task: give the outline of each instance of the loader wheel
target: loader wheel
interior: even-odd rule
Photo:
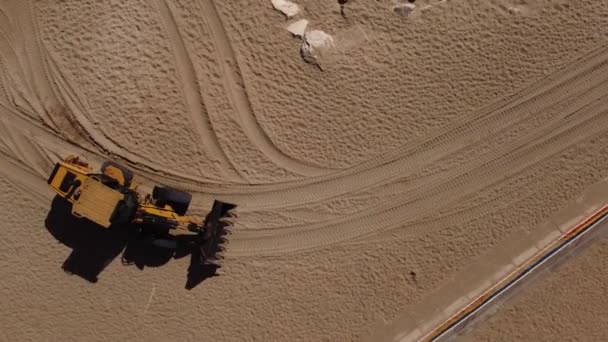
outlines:
[[[157,238],[159,239],[152,239],[151,244],[157,247],[173,250],[177,249],[177,241],[175,240]]]
[[[162,204],[166,203],[170,205],[174,209],[177,214],[182,216],[185,215],[188,209],[192,196],[191,194],[186,192],[167,187],[161,187],[155,186],[152,193],[152,197],[158,202]]]
[[[178,244],[176,239],[172,238],[167,234],[161,234],[157,235],[144,233],[138,237],[144,244],[162,248],[165,249],[176,249]]]

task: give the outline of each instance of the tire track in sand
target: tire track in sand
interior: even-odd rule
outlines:
[[[204,111],[204,102],[200,93],[200,86],[195,77],[194,67],[191,59],[186,49],[173,14],[165,0],[158,0],[153,6],[159,14],[160,20],[160,24],[164,26],[166,32],[173,46],[172,50],[175,57],[175,66],[178,72],[178,76],[181,81],[183,94],[188,108],[188,113],[200,138],[205,145],[205,149],[209,154],[220,167],[232,180],[240,183],[244,182],[244,178],[240,175],[223,150],[217,138],[207,115]]]
[[[578,92],[579,88],[597,84],[606,78],[608,71],[608,46],[604,46],[589,55],[573,63],[567,68],[518,92],[519,97],[513,96],[492,106],[472,115],[463,115],[463,119],[419,140],[409,148],[401,149],[398,153],[392,152],[375,160],[367,162],[341,173],[306,181],[277,185],[271,187],[259,186],[242,192],[235,189],[208,189],[202,190],[195,185],[180,183],[191,191],[205,191],[219,197],[242,204],[243,209],[249,210],[282,208],[287,206],[304,205],[351,192],[355,189],[369,188],[407,175],[428,164],[459,151],[462,147],[488,138],[522,119],[522,114],[531,115],[541,109],[551,106],[554,102]]]
[[[441,202],[457,199],[473,190],[488,187],[497,177],[493,172],[499,173],[505,168],[511,172],[519,173],[590,137],[601,137],[606,135],[606,127],[608,116],[606,102],[601,100],[608,91],[605,82],[608,71],[606,67],[608,59],[604,50],[593,63],[584,63],[573,69],[563,70],[549,79],[553,85],[548,87],[544,84],[545,92],[538,91],[524,92],[522,97],[528,97],[528,106],[509,106],[507,111],[503,111],[501,118],[525,115],[530,116],[543,107],[549,108],[566,93],[572,96],[589,95],[580,93],[580,87],[586,86],[590,96],[591,105],[583,105],[580,111],[567,113],[564,119],[573,120],[571,124],[559,127],[561,119],[555,123],[549,133],[545,129],[528,143],[508,146],[502,148],[505,154],[483,161],[481,165],[473,168],[466,167],[455,177],[450,170],[444,171],[451,180],[423,193],[419,199],[430,204],[420,206],[420,202],[415,209],[426,210],[433,207],[440,207]],[[389,230],[411,220],[411,210],[403,210],[412,203],[410,198],[385,208],[375,208],[374,212],[367,212],[331,225],[319,224],[311,231],[292,232],[281,236],[275,236],[267,241],[268,235],[258,241],[254,234],[245,240],[236,239],[231,247],[232,255],[270,254],[287,252],[313,248],[345,240],[351,237],[368,234],[376,230],[380,231]],[[562,104],[553,109],[559,111],[567,109]],[[521,98],[516,98],[514,102],[522,104]],[[483,181],[489,182],[482,186]],[[554,80],[560,81],[555,85]]]
[[[28,166],[22,163],[17,159],[4,152],[0,152],[0,175],[16,185],[27,191],[31,196],[30,198],[32,199],[43,207],[48,207],[49,204],[53,197],[53,193],[50,192],[48,188],[41,186],[45,184],[44,180],[40,178],[38,174],[33,173]]]
[[[265,154],[265,156],[277,165],[291,172],[305,176],[312,177],[326,174],[332,170],[296,160],[283,153],[269,138],[257,121],[245,89],[245,81],[238,70],[243,68],[232,47],[227,33],[222,23],[218,12],[212,0],[199,0],[206,23],[212,37],[220,62],[218,67],[221,74],[225,90],[240,120],[240,125],[253,145]]]
[[[0,51],[5,51],[11,48],[10,39],[5,35],[9,32],[10,24],[10,20],[3,7],[3,5],[0,1]],[[9,102],[9,94],[4,83],[8,81],[6,79],[7,77],[2,59],[2,55],[0,55],[0,101],[4,100]],[[3,40],[5,40],[4,44],[9,46],[2,46]]]
[[[578,114],[596,110],[602,110],[604,105],[603,100],[608,92],[608,74],[604,74],[602,78],[581,87],[567,96],[545,108],[539,107],[537,111],[532,111],[520,120],[494,133],[486,139],[477,141],[464,146],[453,152],[427,164],[420,168],[401,176],[396,180],[390,179],[379,185],[362,188],[358,191],[348,195],[374,193],[374,199],[369,198],[370,203],[357,211],[388,204],[395,196],[412,196],[441,181],[447,170],[453,171],[478,163],[480,159],[495,155],[499,151],[519,146],[524,146],[540,136],[551,134],[562,127],[571,120],[576,119]],[[281,206],[281,211],[303,209],[310,208],[312,203],[301,205]],[[302,225],[307,227],[313,222],[322,220],[327,224],[333,222],[334,218],[326,220],[321,217],[315,218],[316,213],[312,213],[308,216],[315,219]],[[337,195],[334,199],[344,198],[344,195]],[[274,212],[280,212],[276,208]]]
[[[458,121],[400,149],[340,173],[311,179],[267,186],[248,187],[235,185],[229,186],[222,186],[205,183],[204,179],[166,170],[139,158],[116,156],[150,179],[198,193],[194,195],[198,201],[210,202],[215,198],[234,201],[241,204],[243,210],[256,210],[262,208],[276,209],[285,206],[304,205],[342,194],[353,190],[353,183],[358,183],[354,188],[384,183],[392,177],[398,178],[411,172],[416,163],[415,159],[429,159],[419,155],[423,154],[437,158],[452,153],[461,146],[470,143],[470,134],[477,132],[480,140],[484,135],[489,136],[514,120],[514,112],[531,111],[538,107],[572,93],[572,89],[596,80],[605,71],[607,46],[602,46],[594,51],[576,60],[564,69],[546,78],[499,102],[470,115],[464,115]],[[100,146],[107,146],[101,141]]]
[[[42,50],[42,41],[39,34],[39,27],[32,1],[20,1],[15,3],[15,7],[19,20],[17,24],[21,33],[20,42],[22,46],[24,54],[21,58],[27,63],[28,68],[25,69],[25,77],[24,81],[28,84],[28,87],[31,92],[28,100],[32,105],[38,118],[51,127],[57,128],[56,124],[50,112],[61,106],[54,93],[46,64],[46,60]]]
[[[423,182],[412,188],[412,184],[407,182],[387,185],[386,189],[378,190],[378,194],[383,200],[350,216],[294,227],[290,227],[262,232],[247,230],[238,235],[244,238],[254,238],[287,235],[293,231],[321,230],[328,226],[347,222],[357,217],[372,216],[388,207],[401,203],[403,209],[410,213],[409,218],[426,215],[437,210],[439,202],[445,199],[435,197],[441,197],[443,192],[451,193],[450,185],[454,180],[476,172],[486,165],[498,162],[503,159],[507,158],[516,151],[523,148],[530,151],[528,155],[531,158],[542,158],[533,147],[538,146],[544,146],[547,141],[555,141],[556,138],[571,134],[572,129],[583,130],[578,126],[589,128],[608,113],[608,102],[603,96],[590,105],[586,106],[575,112],[568,112],[566,118],[554,122],[514,141],[491,150],[486,154],[481,154],[470,163],[450,168],[450,172],[443,172],[433,179]],[[370,233],[374,231],[370,229]]]
[[[414,237],[431,232],[428,227],[424,228],[426,219],[412,219],[412,210],[405,210],[411,200],[407,198],[372,214],[357,215],[339,223],[321,226],[317,229],[297,232],[278,236],[244,239],[239,238],[238,232],[232,235],[226,255],[238,257],[257,255],[270,255],[296,252],[320,248],[347,241],[373,233],[385,232],[409,225],[408,235]],[[608,112],[604,112],[595,118],[573,128],[559,136],[555,136],[550,139],[530,148],[519,149],[501,159],[494,160],[466,174],[459,175],[420,198],[422,207],[412,209],[424,209],[424,202],[430,203],[430,207],[440,208],[494,184],[497,180],[504,179],[520,174],[528,169],[554,158],[575,145],[589,139],[607,139]],[[433,230],[449,227],[455,222],[453,217],[447,220],[441,219],[431,226]],[[500,177],[494,176],[501,173]]]
[[[568,132],[553,132],[553,137],[541,137],[542,154],[538,146],[525,146],[526,150],[515,148],[506,154],[509,160],[515,154],[517,159],[509,161],[502,158],[493,160],[489,163],[473,168],[467,167],[468,171],[463,175],[445,174],[449,181],[434,189],[423,197],[416,199],[426,203],[434,198],[444,201],[453,201],[461,197],[450,197],[449,194],[461,196],[476,190],[471,184],[480,189],[485,189],[497,180],[492,171],[500,172],[502,167],[518,165],[517,169],[508,168],[509,172],[519,172],[553,155],[556,149],[565,148],[584,139],[581,132],[605,135],[606,112],[602,112],[591,121],[578,126],[571,126]],[[349,236],[357,236],[371,231],[391,229],[390,225],[386,226],[377,221],[401,225],[411,218],[405,206],[412,202],[403,202],[399,205],[375,211],[371,218],[352,217],[349,221],[342,224],[320,226],[321,231],[312,231],[274,237],[273,241],[261,242],[254,238],[249,241],[236,240],[235,252],[246,253],[272,253],[313,248],[342,241]],[[562,96],[572,94],[582,85],[587,85],[592,81],[606,76],[606,56],[601,54],[601,60],[577,66],[564,82],[564,72],[560,73],[558,85],[553,84],[543,91],[531,92],[533,96],[524,101],[520,98],[514,99],[516,104],[526,104],[521,106],[510,104],[504,109],[488,114],[490,118],[484,116],[484,124],[477,122],[474,128],[488,130],[492,122],[502,120],[498,128],[504,127],[505,123],[514,122],[510,118],[519,115],[533,115],[539,107],[547,107],[547,103],[551,103]],[[450,131],[452,139],[441,141],[429,140],[434,148],[459,139],[469,131],[463,130]],[[411,165],[407,155],[401,154],[398,161]],[[429,208],[418,203],[416,209]],[[486,135],[491,136],[495,131],[489,130]],[[373,224],[364,224],[373,218]],[[461,144],[469,143],[468,140],[462,140]],[[466,120],[472,121],[469,115]],[[445,153],[451,150],[441,150]],[[439,206],[440,201],[433,206]]]
[[[10,97],[5,85],[8,81],[7,78],[8,76],[6,75],[4,63],[1,54],[0,57],[0,102],[2,102],[9,103],[10,99]],[[2,37],[0,36],[0,47],[2,44]],[[0,29],[0,34],[1,36],[2,35],[2,31]]]
[[[571,63],[565,68],[548,77],[525,88],[511,96],[469,115],[462,115],[457,121],[403,147],[344,171],[305,180],[267,186],[245,187],[238,186],[224,187],[202,185],[167,177],[166,181],[173,182],[192,192],[205,192],[205,201],[215,197],[240,203],[243,209],[249,210],[281,208],[287,206],[303,205],[379,184],[408,174],[429,162],[442,158],[475,141],[486,139],[502,129],[519,120],[517,114],[526,114],[531,113],[575,92],[579,88],[599,81],[608,71],[608,45],[604,45]]]
[[[94,123],[88,118],[86,102],[82,100],[84,97],[79,91],[70,85],[74,83],[69,80],[66,75],[62,74],[57,64],[54,60],[54,53],[47,49],[48,60],[56,89],[61,96],[70,112],[68,119],[74,127],[86,141],[96,148],[99,158],[110,158],[123,163],[131,168],[143,177],[147,175],[161,175],[167,177],[176,177],[183,182],[190,181],[196,183],[205,183],[210,184],[216,180],[193,176],[179,170],[169,169],[165,166],[159,164],[148,157],[133,153],[118,144],[97,129]]]
[[[15,30],[10,26],[11,22],[1,22],[0,31],[0,80],[2,80],[2,84],[0,84],[0,88],[2,88],[7,100],[11,102],[14,106],[20,107],[25,114],[36,118],[36,103],[32,102],[33,97],[24,92],[28,87],[24,70],[22,65],[23,61],[17,54],[17,50],[14,41],[17,39],[10,33]],[[0,8],[0,15],[7,10]],[[11,69],[11,74],[6,70]]]
[[[585,83],[590,82],[587,78],[594,80],[596,79],[595,75],[601,75],[603,70],[602,70],[604,63],[596,65],[598,52],[594,52],[595,57],[591,58],[592,64],[588,60],[584,60],[583,66],[589,70],[585,69],[585,72],[581,72],[581,65],[573,65],[578,73],[578,75],[571,70],[566,74],[573,79],[568,79],[562,83],[558,83],[555,89],[549,87],[551,94],[544,94],[537,91],[534,93],[530,91],[523,92],[527,94],[533,93],[541,98],[532,98],[532,103],[527,105],[530,107],[535,107],[539,105],[539,103],[547,103],[553,98],[558,98],[563,95],[569,93],[572,88],[576,86],[580,86],[580,82]],[[448,131],[449,134],[439,136],[443,138],[440,140],[435,137],[428,138],[427,143],[423,144],[423,148],[427,149],[434,154],[437,152],[432,150],[439,144],[442,143],[455,146],[459,144],[454,144],[454,139],[450,141],[449,137],[456,137],[466,135],[466,132],[479,131],[488,131],[487,122],[491,123],[500,119],[508,118],[512,116],[514,110],[518,111],[523,110],[517,106],[507,106],[507,109],[497,114],[495,113],[491,115],[486,114],[484,118],[483,122],[473,120],[476,124],[469,126],[463,126],[464,128],[453,131]],[[286,191],[288,193],[282,193],[283,191],[276,193],[271,193],[267,195],[275,196],[279,198],[285,196],[286,200],[281,202],[269,203],[267,207],[274,209],[286,204],[292,206],[297,203],[306,204],[311,202],[312,198],[297,198],[300,196],[293,196],[289,201],[287,197],[294,195],[291,190],[295,190],[291,186],[287,186]],[[564,73],[559,73],[559,77],[551,76],[546,80],[552,80],[563,78]],[[364,176],[369,176],[379,170],[366,170]],[[315,191],[310,191],[310,196],[318,196],[317,199],[322,197]],[[523,103],[525,104],[521,98],[516,98],[514,102],[515,102],[519,105]],[[299,192],[303,192],[311,189],[303,187],[299,189],[295,189]],[[205,195],[206,199],[209,201],[216,196]],[[245,199],[250,196],[241,196],[237,194],[238,198]],[[253,193],[251,194],[254,198],[261,194]],[[152,172],[159,172],[163,171],[158,168]],[[606,58],[602,57],[604,53],[599,53],[599,57]],[[348,179],[344,180],[338,180],[339,182],[348,181]],[[412,161],[410,160],[406,162],[411,165]],[[605,50],[605,47],[597,50]],[[147,167],[148,162],[144,161]],[[454,152],[451,149],[447,151]],[[395,166],[396,165],[392,165],[391,169]],[[396,172],[400,170],[392,170]],[[395,172],[391,172],[392,174],[396,174]],[[259,188],[257,186],[254,191]],[[325,189],[329,191],[333,189]],[[547,88],[546,83],[544,88]],[[323,186],[323,183],[318,185]],[[492,133],[490,130],[488,134]],[[383,179],[384,182],[387,179]],[[329,184],[325,184],[326,187]],[[580,79],[582,76],[583,80]]]
[[[432,200],[423,208],[416,202],[416,198],[423,198],[440,185],[446,183],[446,176],[456,173],[463,175],[475,169],[478,165],[502,158],[521,146],[531,146],[554,135],[559,135],[566,128],[585,118],[605,115],[608,102],[605,99],[608,92],[608,74],[606,80],[596,87],[584,90],[560,101],[556,107],[551,107],[547,110],[530,115],[527,120],[523,121],[505,132],[490,139],[492,143],[479,146],[472,145],[473,149],[465,149],[459,151],[460,155],[451,155],[437,162],[435,167],[437,171],[428,174],[425,169],[418,173],[401,178],[398,182],[390,183],[368,190],[377,197],[370,204],[358,210],[356,215],[372,215],[377,211],[391,205],[394,200],[407,197],[413,205],[417,205],[416,209],[412,216],[419,214],[423,209],[435,208],[435,204]],[[244,231],[242,236],[262,236],[262,230],[267,236],[278,235],[283,235],[287,232],[300,230],[318,229],[323,226],[345,221],[352,215],[341,215],[336,218],[324,219],[318,219],[310,222],[272,229],[259,229]],[[310,217],[314,217],[316,213],[310,213]],[[407,207],[408,212],[414,208]],[[470,161],[464,158],[469,157]]]

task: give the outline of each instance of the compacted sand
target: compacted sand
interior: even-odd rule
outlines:
[[[433,6],[409,18],[392,13],[392,1],[351,1],[342,18],[337,1],[299,0],[310,26],[336,36],[340,48],[321,61],[323,71],[299,58],[300,41],[284,29],[288,21],[266,1],[118,0],[114,1],[0,0],[0,174],[2,207],[1,340],[81,340],[355,341],[398,315],[512,233],[529,231],[605,176],[608,168],[608,4],[601,1],[417,0],[417,7]],[[192,191],[192,213],[204,214],[215,197],[239,204],[239,215],[224,263],[224,276],[211,278],[189,291],[185,290],[188,258],[143,268],[122,265],[118,255],[93,284],[60,270],[73,247],[86,251],[100,238],[94,227],[63,227],[82,236],[68,241],[58,236],[50,211],[53,195],[44,183],[55,161],[69,153],[80,153],[96,165],[107,158],[130,165],[147,185],[157,182]],[[535,315],[555,308],[546,302],[568,289],[546,285],[542,299],[528,297],[501,316],[475,335],[480,339],[514,340],[546,321],[521,320],[515,309]],[[571,264],[603,285],[606,277],[590,260],[603,256],[601,244],[590,253],[598,256]],[[576,311],[598,303],[591,292],[568,304]],[[596,326],[595,337],[607,334],[606,327]],[[121,246],[108,254],[119,255]]]
[[[495,341],[508,339],[512,341],[606,341],[606,331],[604,319],[608,314],[608,306],[606,292],[608,281],[604,271],[608,265],[608,257],[606,256],[607,240],[603,239],[593,245],[576,259],[571,260],[534,287],[528,289],[510,303],[501,308],[500,313],[483,322],[469,334],[460,340],[465,341]]]

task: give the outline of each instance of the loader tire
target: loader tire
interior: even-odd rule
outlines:
[[[177,241],[172,239],[171,239],[155,238],[157,239],[153,239],[150,243],[154,246],[165,249],[173,250],[177,249]]]
[[[191,201],[192,195],[189,193],[171,188],[167,187],[163,187],[155,186],[152,193],[153,198],[158,202],[163,203],[169,204],[173,208],[177,214],[182,216],[186,214],[188,208]]]

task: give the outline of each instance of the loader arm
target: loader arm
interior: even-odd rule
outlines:
[[[146,226],[155,231],[157,234],[162,235],[191,238],[189,241],[201,252],[201,262],[204,264],[211,264],[219,266],[218,260],[223,257],[221,252],[225,251],[226,235],[230,234],[229,226],[233,225],[229,220],[237,215],[232,211],[237,205],[215,200],[211,209],[204,220],[196,216],[180,216],[168,205],[162,208],[156,206],[150,202],[145,201],[141,204],[135,222]]]

